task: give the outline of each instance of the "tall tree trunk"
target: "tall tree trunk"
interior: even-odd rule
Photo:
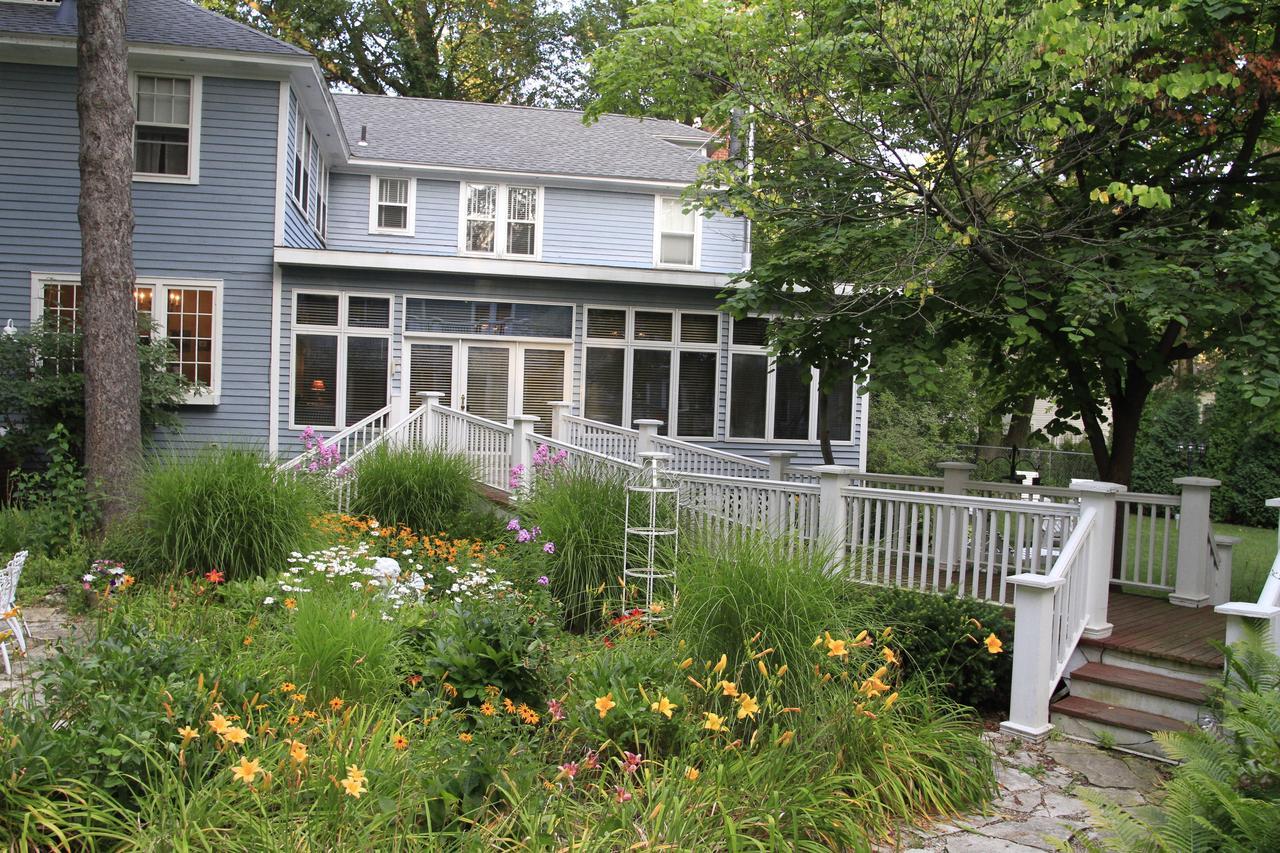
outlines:
[[[820,386],[818,392],[817,421],[816,428],[820,444],[820,448],[824,464],[829,465],[835,464],[835,460],[832,446],[829,419],[829,393]]]
[[[141,453],[140,398],[140,369],[137,350],[138,332],[134,294],[132,182],[133,163],[132,132],[134,113],[129,91],[125,29],[127,0],[79,0],[78,81],[77,107],[80,130],[80,192],[78,213],[82,254],[81,273],[85,392],[85,456],[88,479],[103,499],[103,523],[109,525],[123,514]]]
[[[1035,393],[1028,393],[1019,399],[1010,417],[1009,427],[1002,439],[1002,444],[1006,447],[1025,448],[1031,433],[1032,418],[1036,401]]]

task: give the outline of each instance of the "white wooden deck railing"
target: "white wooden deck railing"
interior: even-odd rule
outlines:
[[[318,435],[325,448],[337,447],[336,467],[343,464],[365,447],[375,442],[390,425],[392,406],[388,405],[326,439]],[[278,465],[277,470],[284,472],[305,470],[310,463],[319,456],[319,448],[311,448]]]
[[[1178,547],[1178,529],[1180,497],[1172,495],[1126,493],[1119,498],[1118,522],[1121,526],[1119,564],[1113,583],[1167,592],[1173,591]]]
[[[1077,505],[857,487],[842,490],[846,501],[847,537],[851,576],[862,582],[972,597],[1003,604],[1009,599],[1008,578],[1019,573],[1047,574],[1075,527],[1080,513]]]
[[[558,441],[618,459],[637,459],[639,431],[564,413],[553,417],[552,437]]]
[[[507,490],[509,483],[510,472],[512,465],[513,427],[461,411],[429,403],[425,408],[429,410],[424,439],[428,443],[465,456],[476,466],[480,482],[494,489]]]
[[[1280,653],[1280,553],[1278,551],[1257,601],[1228,601],[1215,607],[1216,612],[1227,615],[1226,642],[1233,643],[1240,639],[1244,633],[1246,625],[1251,624],[1261,629],[1264,638],[1274,652]],[[1241,540],[1230,537],[1218,537],[1216,543],[1219,547],[1219,559],[1229,559],[1230,548]],[[1274,498],[1266,501],[1266,507],[1280,509],[1280,498]]]
[[[693,515],[695,528],[700,534],[720,538],[735,538],[743,531],[754,531],[807,544],[815,543],[820,536],[819,489],[818,485],[753,478],[731,477],[713,474],[681,472],[677,475],[682,510]]]

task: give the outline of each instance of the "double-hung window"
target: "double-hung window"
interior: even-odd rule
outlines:
[[[536,258],[540,255],[542,195],[539,187],[478,183],[463,183],[462,188],[462,209],[460,243],[464,253],[524,258]]]
[[[292,422],[295,427],[313,426],[334,429],[352,425],[386,406],[389,400],[389,390],[392,298],[388,295],[353,293],[319,293],[295,291],[293,322]]]
[[[821,377],[819,371],[793,359],[777,358],[767,352],[767,320],[763,318],[748,318],[733,321],[730,342],[730,375],[728,439],[733,440],[763,440],[805,442],[818,441],[818,408],[821,403],[819,391]],[[828,426],[832,442],[852,441],[852,420],[854,400],[854,388],[851,378],[841,378],[831,383],[826,396]]]
[[[138,74],[133,77],[133,96],[135,112],[134,135],[134,177],[146,180],[194,182],[198,179],[198,136],[200,81],[199,77]]]
[[[135,284],[134,297],[138,313],[140,341],[148,341],[154,337],[166,340],[172,348],[168,363],[169,370],[181,374],[198,386],[186,401],[192,403],[217,403],[220,391],[221,331],[221,281],[149,278],[138,278]],[[56,275],[36,275],[35,280],[35,298],[45,322],[60,331],[75,332],[80,331],[80,314],[83,292],[78,276]]]
[[[696,268],[699,248],[700,226],[699,219],[692,210],[686,212],[684,202],[678,197],[659,195],[656,199],[656,229],[654,245],[654,261],[656,265]]]
[[[293,129],[292,200],[309,224],[319,236],[323,237],[327,229],[327,205],[328,175],[319,141],[307,123],[300,101],[295,103],[293,114]]]
[[[414,214],[416,187],[416,179],[380,176],[371,176],[370,217],[369,232],[375,234],[410,235],[414,233],[415,218]]]
[[[638,419],[656,419],[664,422],[658,432],[692,438],[712,438],[715,434],[716,387],[719,363],[720,315],[712,312],[672,311],[587,307],[583,402],[586,417],[629,427]]]

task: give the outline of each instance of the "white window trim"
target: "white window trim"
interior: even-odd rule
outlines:
[[[302,192],[303,178],[308,168],[305,150],[306,120],[303,111],[301,99],[295,96],[294,109],[294,133],[291,158],[288,167],[294,176],[292,192],[288,194],[291,201],[296,209],[307,219],[308,193]],[[301,171],[297,168],[301,164]]]
[[[655,269],[701,270],[702,224],[702,219],[697,210],[693,210],[693,263],[689,265],[665,263],[661,262],[661,247],[662,241],[661,220],[662,204],[664,199],[671,199],[683,201],[679,195],[659,194],[654,197],[653,243],[652,256],[652,264]]]
[[[289,381],[289,430],[300,431],[309,427],[338,431],[345,429],[346,389],[346,340],[351,337],[388,339],[388,373],[387,392],[388,404],[392,396],[396,357],[394,335],[396,327],[394,313],[397,297],[392,293],[386,292],[300,288],[291,290]],[[303,424],[296,420],[296,378],[297,337],[301,335],[329,335],[338,338],[335,372],[337,383],[335,394],[335,424]],[[348,325],[348,298],[352,297],[385,298],[389,300],[388,326],[384,329]],[[338,296],[338,324],[334,326],[303,324],[297,322],[298,295]]]
[[[188,175],[168,175],[133,171],[132,178],[134,182],[144,182],[195,185],[199,184],[203,76],[199,74],[176,74],[160,71],[153,72],[145,69],[130,70],[129,79],[129,91],[131,106],[136,104],[137,92],[137,79],[138,75],[178,79],[186,79],[191,81],[188,157]],[[136,114],[131,126],[131,157],[136,163],[136,137],[137,119]]]
[[[417,178],[404,176],[380,174],[373,174],[370,180],[369,235],[415,236],[416,224],[416,196]],[[407,181],[407,197],[406,228],[402,229],[387,228],[379,227],[378,223],[379,201],[379,188],[381,180],[402,180]]]
[[[794,445],[820,445],[817,434],[818,424],[819,369],[810,366],[808,439],[774,438],[774,426],[777,358],[769,352],[767,346],[757,346],[732,343],[733,325],[735,321],[731,319],[728,331],[727,382],[725,389],[725,442],[747,444],[764,442]],[[733,380],[733,358],[734,354],[761,355],[766,357],[765,435],[761,437],[732,436]],[[851,380],[851,419],[850,440],[833,439],[831,443],[833,447],[857,446],[859,431],[856,417],[861,389],[853,385]]]
[[[182,402],[183,405],[219,405],[221,396],[222,355],[223,349],[223,307],[224,285],[222,280],[143,276],[135,278],[135,287],[149,287],[153,288],[152,307],[153,339],[167,339],[167,289],[204,289],[214,291],[213,330],[213,343],[211,363],[211,383],[207,388],[190,390]],[[44,313],[44,283],[50,280],[60,283],[81,284],[80,273],[31,271],[31,322],[38,320]]]
[[[537,343],[564,343],[573,341],[578,315],[578,309],[576,303],[515,297],[461,296],[420,293],[412,293],[403,296],[400,332],[402,336],[420,341],[424,339],[480,341],[503,341]],[[570,308],[572,312],[569,337],[485,335],[458,333],[426,332],[407,329],[407,304],[409,299],[420,299],[465,302],[488,302],[539,305]]]
[[[632,412],[632,376],[635,350],[664,350],[672,352],[669,370],[668,435],[680,439],[714,441],[719,412],[719,377],[722,364],[721,346],[724,329],[721,313],[713,309],[672,309],[592,304],[583,305],[583,354],[581,384],[579,400],[585,411],[587,383],[586,348],[609,348],[625,350],[623,370],[623,427],[634,428]],[[680,429],[678,405],[679,399],[679,361],[681,352],[715,353],[716,396],[713,402],[713,435],[684,434]],[[679,343],[682,317],[687,314],[702,315],[709,314],[717,317],[717,341],[713,343]],[[663,341],[636,338],[634,332],[635,312],[672,314],[672,341]],[[623,338],[593,338],[588,335],[588,315],[591,310],[625,311],[625,333]]]
[[[545,204],[545,190],[543,186],[524,183],[504,183],[496,181],[475,180],[459,182],[458,250],[460,255],[472,257],[510,259],[532,261],[540,261],[542,256]],[[536,190],[536,205],[534,255],[514,254],[506,251],[507,215],[507,192],[509,188],[532,188]],[[494,252],[471,251],[467,249],[467,210],[468,190],[470,186],[496,186]]]

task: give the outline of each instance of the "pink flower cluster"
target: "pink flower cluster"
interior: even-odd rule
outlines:
[[[541,534],[541,529],[537,525],[529,529],[525,529],[521,524],[519,518],[512,518],[507,524],[506,529],[516,533],[516,542],[522,544],[536,541]],[[542,544],[542,551],[548,554],[553,554],[557,551],[553,542],[548,541]]]
[[[332,471],[337,476],[344,476],[350,472],[350,467],[344,464],[340,465],[341,457],[340,448],[336,445],[330,445],[326,444],[323,436],[316,432],[315,427],[307,426],[300,435],[306,452],[310,457],[309,462],[299,462],[295,470],[305,470],[313,473],[321,471]]]

